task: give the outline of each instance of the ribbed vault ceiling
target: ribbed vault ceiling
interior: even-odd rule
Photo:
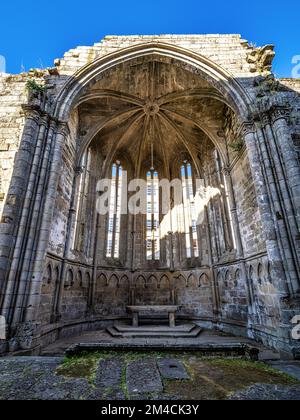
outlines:
[[[219,93],[204,80],[187,70],[170,63],[161,62],[156,59],[147,57],[142,60],[117,67],[105,73],[99,81],[90,88],[82,98],[78,107],[81,131],[82,147],[92,140],[99,145],[100,149],[108,164],[118,155],[126,154],[133,165],[138,176],[151,157],[151,149],[153,149],[154,159],[162,165],[166,175],[169,175],[169,162],[188,154],[194,160],[200,158],[202,154],[213,147],[212,140],[223,154],[226,152],[223,130],[227,106],[221,100]]]

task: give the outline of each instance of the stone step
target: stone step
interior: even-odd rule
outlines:
[[[202,329],[195,326],[192,331],[188,332],[165,331],[144,331],[141,327],[141,331],[124,332],[120,332],[114,327],[109,327],[107,330],[112,337],[131,338],[196,338],[201,333]]]
[[[167,325],[141,325],[138,327],[134,327],[130,325],[126,324],[117,323],[113,325],[117,331],[124,333],[129,332],[129,333],[140,332],[177,332],[188,333],[192,331],[195,327],[195,325],[193,324],[187,324],[177,325],[176,327],[172,328]]]
[[[211,357],[218,358],[226,357],[251,360],[257,361],[259,358],[259,349],[254,347],[251,345],[240,342],[216,343],[209,342],[203,343],[196,340],[192,342],[186,339],[181,341],[179,340],[171,343],[165,340],[157,341],[159,340],[114,340],[114,342],[101,342],[80,343],[74,344],[67,349],[65,355],[72,356],[88,352],[115,351],[123,352],[126,351],[140,351],[178,352],[189,351],[196,352],[203,357]]]

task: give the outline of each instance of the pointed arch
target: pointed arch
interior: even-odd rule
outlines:
[[[135,59],[140,57],[151,56],[158,56],[161,60],[166,59],[172,59],[173,64],[183,66],[191,71],[195,72],[214,87],[221,95],[219,99],[235,111],[242,121],[247,119],[250,111],[255,109],[251,98],[235,78],[226,70],[222,68],[211,60],[196,53],[178,46],[162,43],[151,43],[143,43],[128,47],[99,58],[80,69],[68,80],[62,89],[55,105],[55,117],[62,121],[67,121],[72,109],[77,106],[82,96],[86,93],[86,89],[93,83],[96,83],[101,77],[102,73],[121,64]]]
[[[209,278],[207,274],[206,273],[202,273],[200,276],[199,281],[199,287],[206,287],[210,285]]]
[[[170,288],[170,280],[169,278],[165,273],[161,278],[159,282],[159,286],[161,289],[166,288]]]
[[[77,271],[76,280],[76,286],[81,288],[82,286],[83,288],[83,275],[80,269]]]
[[[155,275],[153,274],[147,279],[146,284],[146,288],[153,289],[157,289],[158,287],[158,281]]]
[[[136,280],[135,283],[136,288],[146,288],[146,280],[144,276],[143,275],[139,275]]]
[[[103,273],[100,273],[97,278],[97,284],[100,288],[107,287],[108,285],[108,280],[107,276]]]
[[[129,286],[129,279],[127,275],[125,274],[120,278],[119,282],[119,286],[124,288]]]
[[[187,285],[188,287],[193,288],[197,288],[198,286],[197,278],[196,277],[194,273],[190,273],[189,277],[188,275]]]
[[[108,287],[113,288],[117,288],[119,283],[119,281],[118,277],[114,272],[114,275],[113,273],[109,279],[108,283]]]
[[[64,286],[65,288],[69,288],[73,287],[74,283],[74,273],[72,269],[70,267],[67,272],[65,281]]]
[[[176,289],[181,289],[187,287],[187,280],[183,274],[179,274],[179,276],[177,277],[175,277],[174,281],[174,285]]]

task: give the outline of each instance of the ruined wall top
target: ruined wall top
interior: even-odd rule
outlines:
[[[262,47],[256,47],[250,44],[239,35],[235,34],[223,35],[214,34],[216,35],[154,35],[106,36],[102,41],[91,46],[80,46],[65,53],[64,58],[55,60],[55,65],[60,75],[72,75],[83,66],[109,54],[138,44],[149,43],[158,43],[168,44],[180,47],[199,54],[209,59],[218,64],[231,73],[236,77],[252,77],[258,74],[266,73],[270,72],[273,59],[275,55],[273,45],[269,45]]]

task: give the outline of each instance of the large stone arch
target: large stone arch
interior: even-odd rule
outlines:
[[[220,92],[219,99],[224,101],[229,106],[238,114],[243,122],[249,118],[249,112],[256,110],[249,96],[239,83],[234,76],[209,59],[198,54],[177,46],[161,43],[146,43],[123,49],[96,60],[92,63],[82,68],[74,74],[70,80],[62,87],[61,92],[57,99],[55,108],[54,117],[62,121],[68,121],[72,108],[80,102],[80,98],[85,89],[91,84],[98,80],[102,72],[119,64],[141,57],[155,54],[164,57],[168,57],[188,67],[206,80]]]

